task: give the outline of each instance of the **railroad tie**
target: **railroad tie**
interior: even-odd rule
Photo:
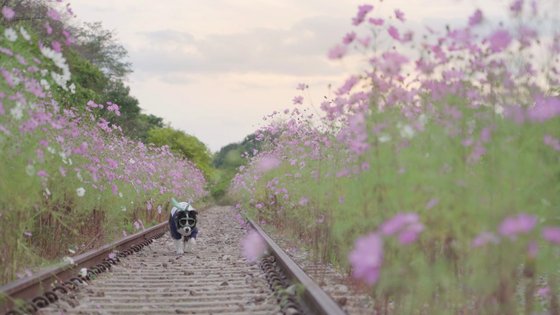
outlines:
[[[240,241],[246,231],[235,222],[229,207],[213,207],[201,213],[199,220],[200,231],[195,248],[181,256],[175,255],[173,242],[168,233],[140,251],[123,259],[108,272],[102,273],[74,293],[64,296],[60,301],[40,310],[38,314],[226,314],[274,314],[282,312],[276,297],[270,289],[265,274],[258,264],[250,264],[241,256]]]

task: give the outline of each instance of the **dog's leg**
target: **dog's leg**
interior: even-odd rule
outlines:
[[[190,238],[186,241],[185,242],[185,252],[192,252],[196,244],[196,242],[195,238]]]
[[[174,238],[174,241],[176,252],[179,256],[180,255],[184,254],[183,243],[182,245],[183,241],[182,239],[176,240]]]

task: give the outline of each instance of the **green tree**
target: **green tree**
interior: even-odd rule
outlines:
[[[210,152],[206,145],[195,137],[187,134],[185,132],[168,127],[149,130],[148,134],[147,142],[159,146],[168,145],[172,151],[192,161],[204,174],[208,178],[212,175],[211,156]]]

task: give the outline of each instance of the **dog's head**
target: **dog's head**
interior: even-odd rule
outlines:
[[[196,227],[197,221],[197,214],[198,214],[196,210],[187,210],[183,211],[180,211],[177,216],[177,226],[179,230],[181,230],[183,235],[190,235],[191,231]]]

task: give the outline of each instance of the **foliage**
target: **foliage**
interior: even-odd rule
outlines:
[[[193,162],[207,177],[211,175],[212,170],[211,165],[211,156],[209,150],[204,143],[203,143],[195,137],[187,134],[181,130],[177,130],[167,127],[162,128],[149,130],[147,141],[158,146],[168,146],[172,152],[174,152],[183,157]]]
[[[216,169],[214,178],[212,178],[210,192],[214,199],[219,202],[227,202],[229,201],[224,199],[229,186],[239,167],[240,167],[246,164],[248,158],[257,154],[260,149],[261,142],[256,140],[256,134],[250,134],[240,143],[231,143],[221,148],[218,152],[214,154],[213,161],[213,165]]]
[[[91,62],[104,72],[111,80],[123,79],[128,74],[132,72],[131,63],[127,61],[128,53],[124,47],[116,40],[114,32],[104,29],[101,22],[86,23],[81,27],[72,30],[76,40],[75,50],[82,56]]]

